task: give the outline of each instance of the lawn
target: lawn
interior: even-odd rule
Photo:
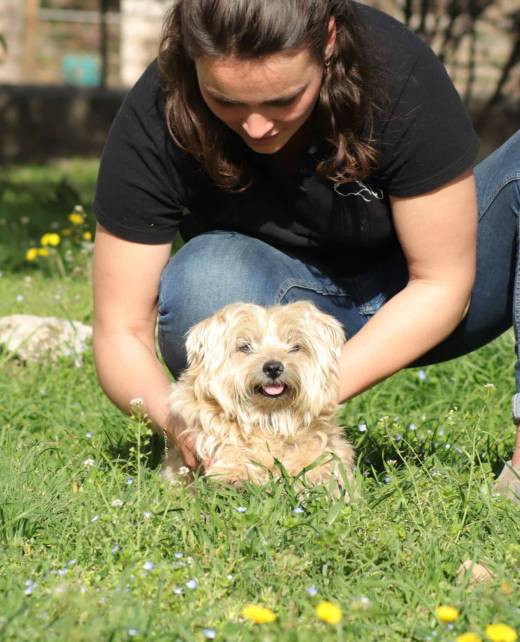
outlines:
[[[264,487],[222,488],[197,478],[191,488],[167,485],[158,474],[162,444],[138,418],[124,417],[104,396],[97,383],[91,353],[79,364],[70,359],[25,365],[0,352],[0,639],[11,642],[125,640],[302,642],[351,640],[382,641],[454,641],[465,632],[473,632],[483,640],[514,640],[485,627],[500,622],[520,632],[520,509],[493,492],[494,478],[510,455],[514,436],[509,407],[514,383],[514,338],[509,332],[492,344],[456,362],[402,372],[342,407],[339,417],[358,454],[361,497],[348,507],[318,489],[298,494],[289,479]],[[90,323],[92,319],[89,269],[91,245],[84,233],[93,231],[91,208],[97,163],[77,160],[42,168],[9,168],[0,178],[0,316],[17,313],[49,314]],[[458,567],[467,558],[484,563],[495,577],[479,586],[457,581]],[[39,247],[42,234],[61,232],[71,230],[49,254],[27,262],[26,250]],[[243,608],[250,604],[268,608],[277,619],[257,624],[244,617]],[[326,600],[341,609],[341,619],[334,624],[319,619],[315,606]],[[436,610],[441,604],[458,608],[459,616],[451,623],[440,621]],[[86,220],[78,226],[68,219],[76,204],[84,205]]]

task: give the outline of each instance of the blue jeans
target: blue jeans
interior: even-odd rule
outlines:
[[[283,304],[302,299],[313,301],[321,310],[335,316],[343,325],[348,338],[356,333],[383,304],[406,285],[408,277],[406,262],[399,248],[381,264],[353,276],[337,276],[271,246],[260,240],[230,231],[213,231],[193,238],[173,256],[162,274],[158,306],[159,318],[159,345],[167,366],[177,376],[185,366],[185,336],[190,327],[228,303],[239,301],[264,305]],[[481,347],[511,327],[513,320],[518,337],[520,332],[520,262],[518,250],[520,211],[520,131],[475,168],[479,207],[477,274],[468,315],[448,338],[420,358],[413,366],[431,364],[455,358]],[[520,365],[516,364],[516,389],[520,392]]]

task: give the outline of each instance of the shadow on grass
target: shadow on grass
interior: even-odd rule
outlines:
[[[447,449],[442,447],[443,435],[439,432],[442,426],[432,427],[427,439],[420,440],[409,440],[405,437],[385,439],[383,435],[378,434],[374,436],[367,433],[359,440],[359,432],[354,428],[345,428],[345,434],[355,446],[357,457],[357,466],[363,474],[377,478],[387,472],[390,466],[398,469],[408,466],[429,466],[434,459],[445,464],[459,467],[461,458],[465,461],[465,466],[469,467],[473,463],[478,467],[485,463],[489,465],[495,476],[499,474],[508,458],[504,456],[501,445],[491,439],[489,434],[485,444],[480,444],[473,457],[473,461],[460,449],[451,447]]]
[[[137,439],[128,439],[120,436],[116,437],[112,435],[106,434],[108,442],[106,449],[107,454],[114,464],[122,466],[128,473],[136,473],[136,454],[139,448],[139,443]],[[164,440],[163,436],[156,433],[144,436],[141,441],[140,448],[141,460],[145,467],[151,470],[155,470],[159,467],[163,457],[164,451]]]

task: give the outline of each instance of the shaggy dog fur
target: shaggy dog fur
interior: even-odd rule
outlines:
[[[261,484],[280,473],[275,460],[279,460],[291,476],[297,476],[305,467],[312,467],[303,474],[310,484],[327,484],[337,496],[341,486],[351,485],[354,452],[336,423],[339,379],[338,359],[345,337],[340,323],[308,302],[297,303],[267,307],[250,304],[231,304],[193,327],[187,337],[188,367],[173,386],[170,399],[172,412],[182,417],[194,439],[196,457],[212,461],[204,474],[228,482],[247,480]],[[162,471],[166,478],[175,481],[183,464],[180,455],[174,448],[169,448]]]

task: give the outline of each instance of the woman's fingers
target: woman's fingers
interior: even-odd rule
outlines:
[[[199,463],[195,455],[194,448],[194,441],[193,437],[189,436],[188,437],[179,439],[177,441],[177,445],[181,453],[186,464],[190,469],[194,470],[198,467]]]
[[[184,423],[179,422],[175,427],[173,431],[174,441],[175,446],[180,452],[187,467],[194,471],[199,467],[206,471],[212,464],[212,460],[208,458],[201,461],[197,456],[195,450],[195,437],[191,434],[182,434],[186,427]]]

